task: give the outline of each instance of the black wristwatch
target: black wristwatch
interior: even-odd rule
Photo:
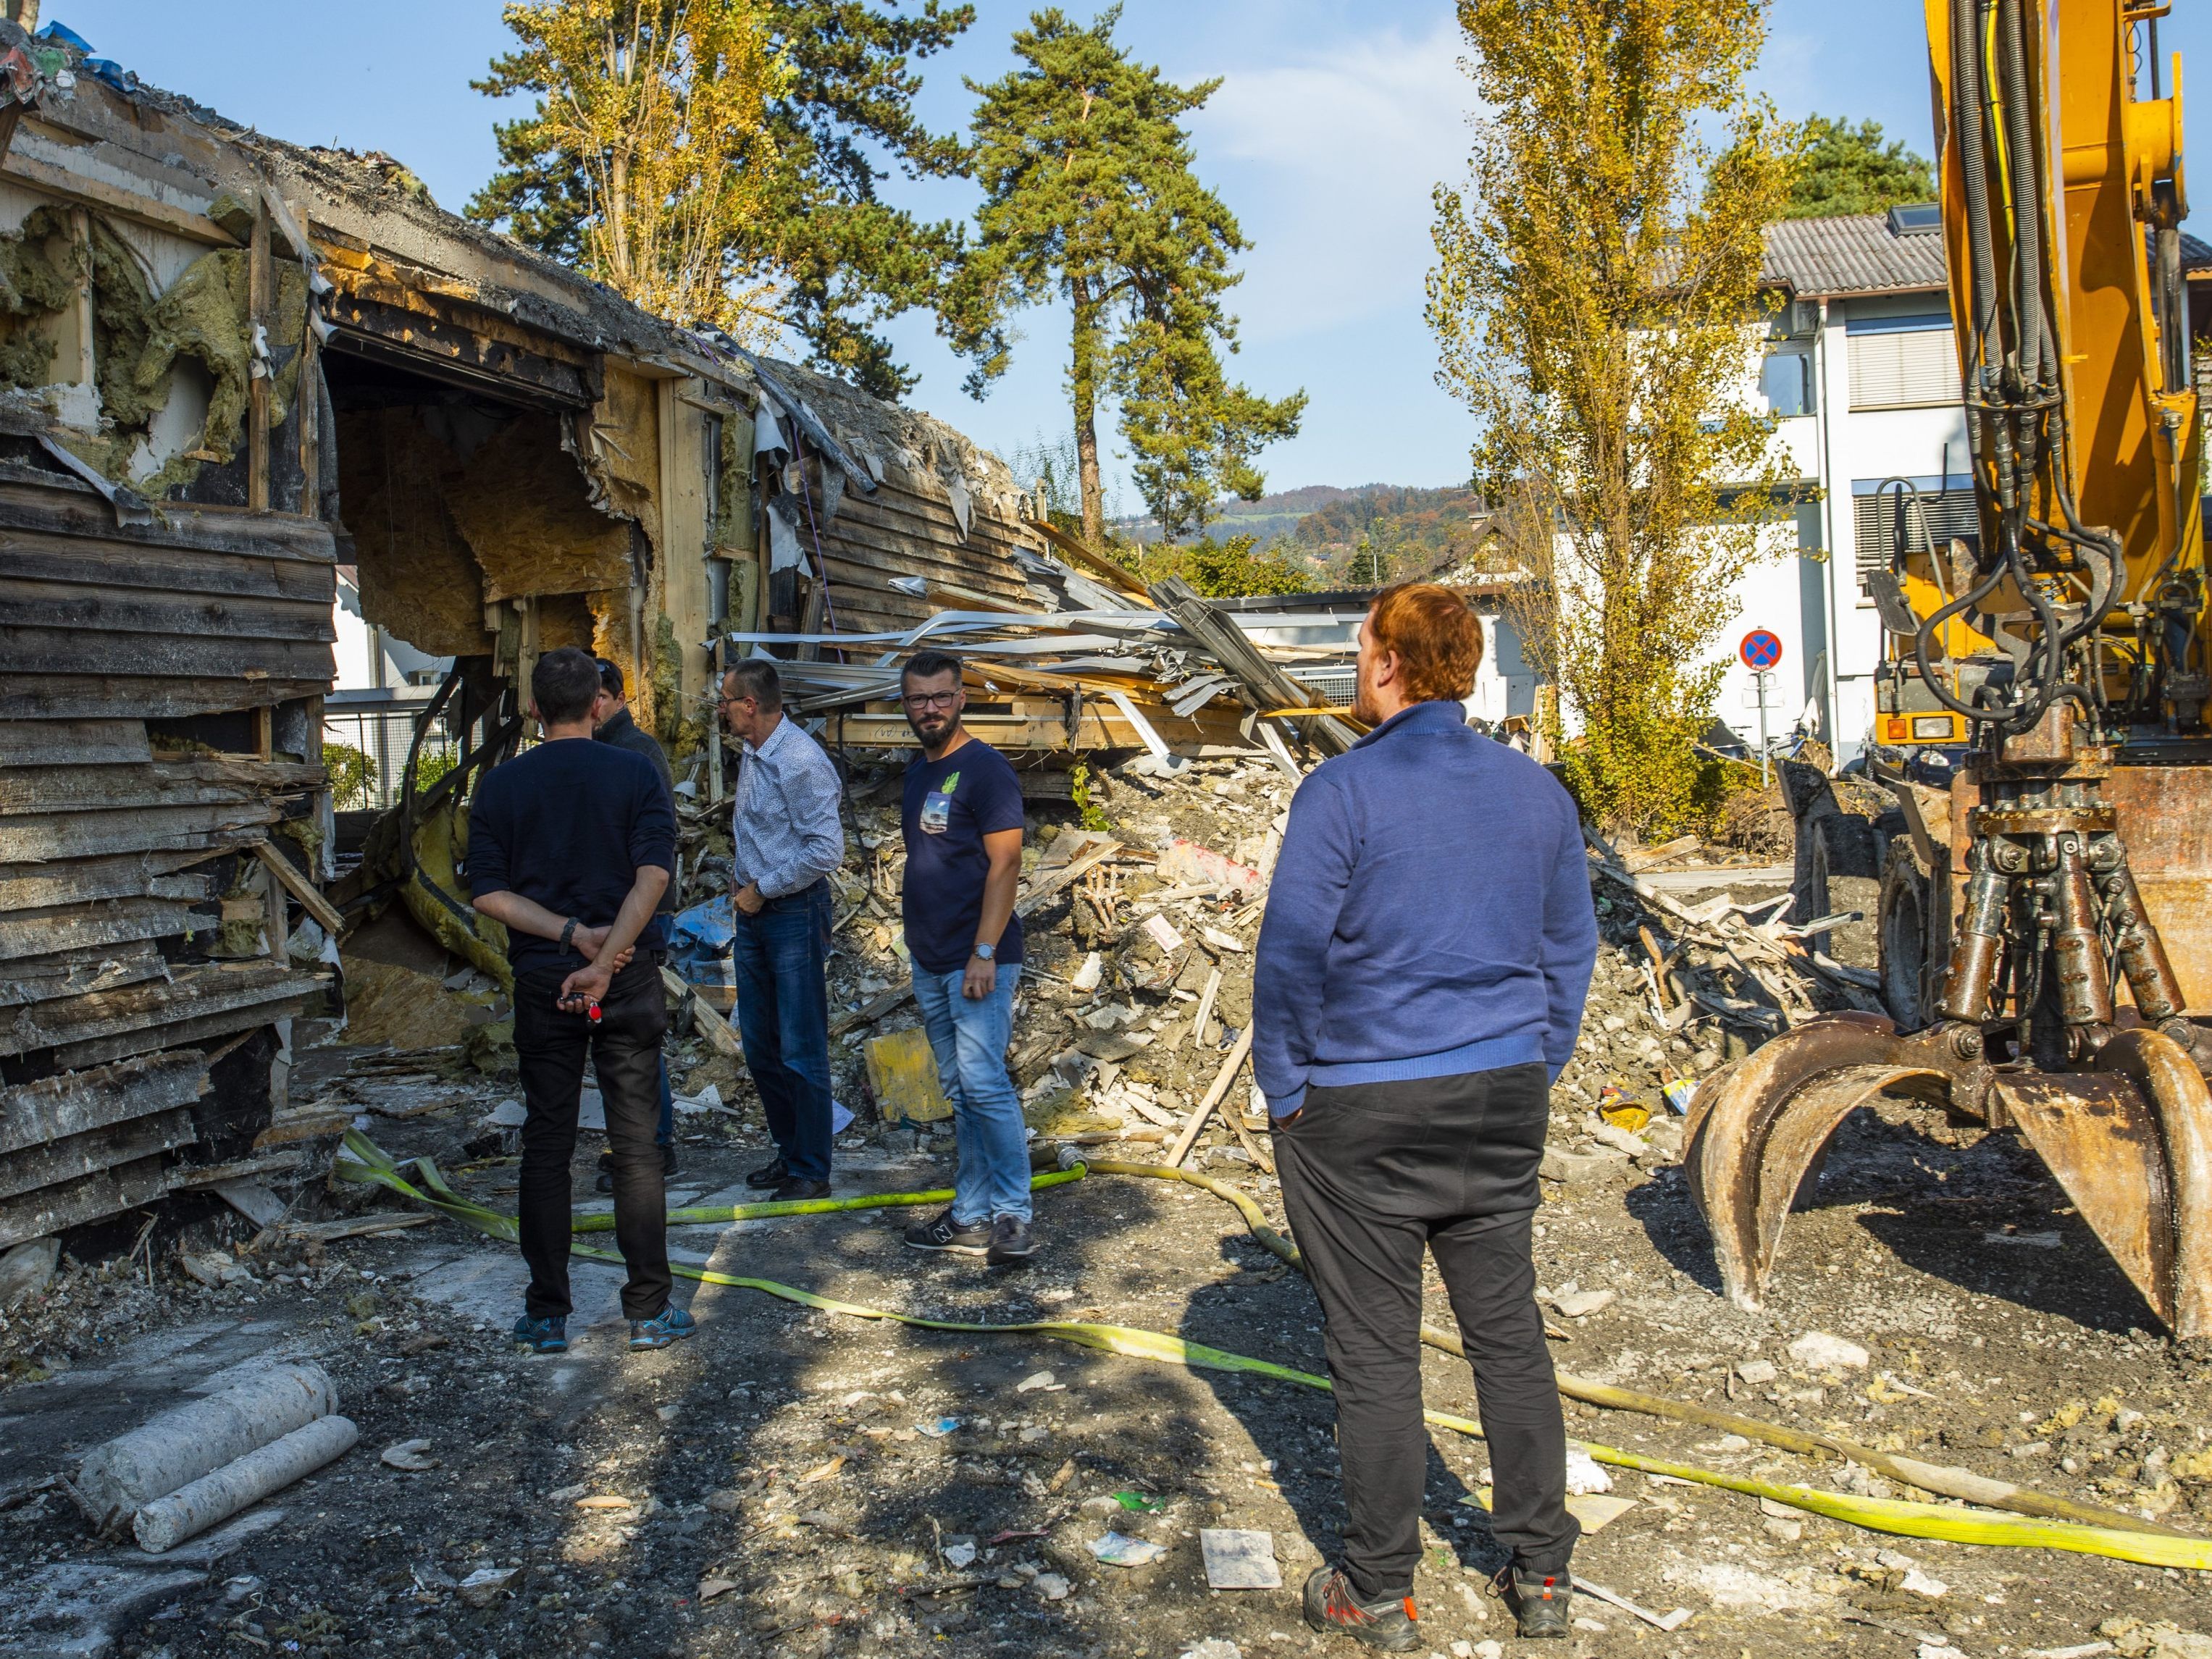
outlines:
[[[579,925],[577,918],[571,917],[567,921],[560,936],[559,944],[564,949],[571,947],[574,936]]]

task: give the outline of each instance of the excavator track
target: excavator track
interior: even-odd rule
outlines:
[[[2161,1322],[2182,1340],[2212,1336],[2212,1091],[2186,1049],[2160,1032],[2139,1028],[2115,1033],[2087,1070],[2051,1073],[1985,1063],[1974,1030],[1949,1025],[1903,1036],[1881,1016],[1846,1012],[1809,1020],[1714,1075],[1698,1092],[1691,1114],[1684,1157],[1693,1194],[1709,1224],[1726,1295],[1747,1310],[1762,1308],[1789,1213],[1809,1200],[1836,1130],[1850,1113],[1883,1094],[1918,1098],[1996,1126],[2017,1126]]]

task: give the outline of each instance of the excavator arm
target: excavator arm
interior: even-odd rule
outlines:
[[[2204,728],[2212,665],[2199,495],[2203,453],[2179,246],[2185,197],[2179,58],[2162,64],[2155,40],[2164,0],[1926,0],[1944,226],[1978,537],[1906,553],[1883,596],[1888,644],[1967,736],[1944,842],[1932,846],[1914,914],[1943,919],[1925,971],[1883,972],[1884,983],[1926,984],[1932,1020],[1913,998],[1907,1024],[1863,1014],[1810,1020],[1716,1076],[1696,1100],[1686,1156],[1730,1296],[1747,1307],[1761,1304],[1789,1212],[1809,1196],[1835,1128],[1880,1094],[1916,1096],[2029,1140],[2160,1319],[2183,1338],[2212,1337],[2212,1101],[2203,1069],[2212,1045],[2188,1014],[2192,994],[2212,997],[2212,738]]]

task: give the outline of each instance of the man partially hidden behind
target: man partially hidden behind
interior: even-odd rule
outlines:
[[[944,1212],[907,1229],[904,1240],[914,1248],[982,1255],[994,1266],[1016,1262],[1033,1255],[1030,1165],[1021,1103],[1004,1063],[1024,940],[1015,908],[1025,816],[1018,781],[1007,760],[964,730],[961,662],[947,653],[927,649],[910,657],[901,674],[903,712],[922,749],[904,777],[902,916],[914,987],[945,1095],[953,1103],[958,1162],[952,1203]]]
[[[1253,1059],[1270,1108],[1286,1212],[1323,1311],[1347,1518],[1342,1565],[1319,1567],[1305,1583],[1306,1621],[1394,1652],[1422,1646],[1412,1599],[1425,1463],[1419,1347],[1424,1249],[1434,1255],[1472,1364],[1496,1482],[1492,1530],[1512,1557],[1497,1581],[1525,1637],[1569,1635],[1570,1559],[1579,1528],[1565,1510],[1565,1427],[1534,1293],[1531,1231],[1552,1082],[1573,1051],[1596,948],[1595,925],[1577,811],[1561,787],[1534,760],[1467,728],[1462,708],[1481,656],[1480,623],[1449,589],[1423,583],[1385,590],[1360,629],[1355,713],[1373,728],[1349,752],[1322,763],[1296,792],[1255,955]]]
[[[779,676],[765,659],[742,659],[724,675],[720,709],[729,730],[743,746],[732,817],[732,953],[738,1020],[744,1053],[779,1156],[746,1177],[748,1185],[784,1201],[824,1197],[831,1191],[832,1082],[829,1061],[826,963],[831,939],[832,900],[827,876],[844,861],[844,839],[839,809],[842,784],[816,740],[784,716]]]
[[[619,665],[605,658],[595,659],[601,685],[592,711],[595,740],[641,754],[653,767],[673,804],[672,772],[659,741],[638,726],[628,706],[624,676]],[[673,1136],[673,1097],[664,1053],[659,1069],[659,1105],[655,1141],[661,1150],[664,1179],[673,1179],[680,1171]],[[601,1193],[613,1192],[613,1164],[611,1147],[600,1154],[597,1185]],[[656,913],[665,920],[676,914],[676,884],[672,880]]]
[[[471,805],[467,868],[475,908],[506,926],[514,978],[515,1042],[526,1101],[519,1200],[520,1245],[531,1277],[516,1340],[538,1353],[564,1352],[569,1312],[570,1176],[585,1058],[593,1062],[614,1160],[616,1240],[629,1273],[622,1297],[632,1349],[661,1348],[696,1330],[690,1315],[672,1304],[661,1155],[654,1144],[660,1044],[667,1018],[658,961],[666,942],[656,910],[674,866],[675,826],[667,789],[645,757],[592,739],[592,705],[601,684],[594,659],[565,647],[541,656],[532,672],[532,710],[544,740],[485,776]]]

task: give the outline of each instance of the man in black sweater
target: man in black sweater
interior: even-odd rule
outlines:
[[[604,657],[596,659],[601,688],[593,705],[594,740],[641,754],[653,765],[673,805],[672,773],[664,749],[657,738],[637,725],[628,707],[624,677],[619,665]],[[655,1139],[661,1152],[664,1179],[673,1179],[680,1171],[673,1139],[673,1097],[664,1053],[660,1061],[659,1085],[659,1111]],[[613,1160],[611,1148],[601,1152],[598,1170],[598,1190],[605,1194],[613,1191]],[[677,914],[677,883],[672,878],[660,902],[658,915],[665,920]]]
[[[570,1177],[585,1057],[591,1055],[602,1096],[615,1167],[616,1239],[630,1275],[622,1294],[632,1349],[662,1348],[695,1331],[691,1316],[672,1304],[661,1158],[654,1143],[660,1043],[667,1019],[658,963],[666,939],[656,910],[674,866],[675,825],[668,791],[642,757],[590,740],[599,678],[594,659],[569,647],[541,656],[532,672],[532,709],[544,741],[484,777],[472,802],[466,866],[475,908],[507,928],[517,1053],[526,1103],[519,1197],[520,1243],[531,1277],[516,1340],[538,1353],[565,1351],[569,1297]]]

